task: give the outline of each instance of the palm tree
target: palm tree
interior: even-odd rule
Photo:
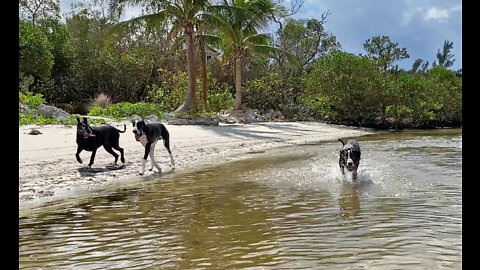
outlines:
[[[242,60],[246,53],[253,51],[259,53],[271,53],[277,51],[281,51],[287,55],[288,59],[296,63],[293,56],[277,47],[268,45],[268,40],[269,34],[265,34],[257,33],[257,31],[267,26],[270,15],[278,11],[277,6],[270,0],[224,0],[222,4],[211,6],[207,9],[211,12],[205,14],[205,20],[210,21],[217,26],[220,34],[218,42],[224,51],[224,58],[233,57],[234,63],[233,69],[234,71],[236,95],[235,96],[234,111],[240,110],[242,103],[242,89],[241,85],[243,64]],[[208,36],[209,40],[213,41],[216,37],[212,36]]]
[[[171,27],[171,33],[179,32],[186,37],[187,64],[188,84],[188,89],[185,101],[175,112],[184,112],[189,110],[195,102],[196,98],[197,84],[196,78],[197,72],[195,53],[195,27],[206,7],[210,5],[209,0],[174,0],[166,1],[144,0],[111,0],[111,10],[121,11],[127,5],[131,5],[135,6],[140,5],[157,7],[157,11],[151,14],[144,15],[121,22],[113,26],[110,32],[115,32],[121,28],[126,28],[138,24],[145,24],[152,27],[164,26],[167,25]]]

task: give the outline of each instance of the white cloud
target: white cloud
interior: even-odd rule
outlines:
[[[425,15],[424,19],[427,20],[437,20],[450,17],[449,16],[449,14],[447,10],[443,9],[439,9],[435,7],[428,9]]]
[[[436,7],[432,7],[428,9],[426,13],[425,12],[424,20],[440,20],[449,18],[451,13],[457,11],[461,11],[461,6],[456,6],[449,9],[441,9]]]

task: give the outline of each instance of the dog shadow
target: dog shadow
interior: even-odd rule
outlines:
[[[111,165],[108,165],[103,168],[94,168],[86,167],[78,168],[78,171],[82,177],[87,176],[93,176],[99,173],[107,172],[115,170],[119,170],[125,168],[127,164],[117,165],[109,164]]]

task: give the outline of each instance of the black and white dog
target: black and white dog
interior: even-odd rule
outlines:
[[[91,167],[94,162],[95,157],[97,149],[102,145],[106,151],[114,156],[116,161],[114,163],[116,166],[119,155],[112,150],[113,148],[119,151],[121,155],[121,162],[125,164],[124,154],[124,150],[119,145],[119,141],[120,133],[124,133],[126,130],[126,126],[124,123],[124,130],[122,131],[112,126],[108,125],[97,127],[93,127],[93,128],[89,125],[86,117],[84,117],[82,122],[77,116],[77,127],[76,142],[78,146],[76,154],[76,158],[79,163],[83,163],[79,155],[82,150],[91,151],[92,153],[90,158],[89,167]]]
[[[171,165],[173,169],[175,165],[173,157],[170,150],[169,141],[169,133],[164,125],[160,123],[146,123],[142,120],[136,120],[132,121],[133,125],[133,132],[135,135],[135,139],[141,143],[145,148],[145,152],[143,158],[141,162],[141,168],[139,174],[143,175],[145,170],[145,166],[147,161],[148,156],[150,156],[151,162],[151,168],[148,170],[152,171],[154,165],[160,173],[162,170],[157,164],[154,157],[154,152],[155,146],[158,141],[163,139],[164,145],[168,152],[171,160]]]
[[[348,141],[345,143],[342,139],[337,139],[343,144],[343,148],[340,152],[339,163],[342,174],[345,174],[344,168],[346,167],[349,172],[352,172],[352,180],[356,182],[357,176],[357,172],[359,165],[361,156],[361,152],[359,144],[355,140]]]

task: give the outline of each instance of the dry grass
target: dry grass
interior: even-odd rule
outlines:
[[[111,104],[111,98],[107,95],[104,93],[99,93],[96,98],[91,101],[90,105],[90,109],[94,107],[104,107]]]

